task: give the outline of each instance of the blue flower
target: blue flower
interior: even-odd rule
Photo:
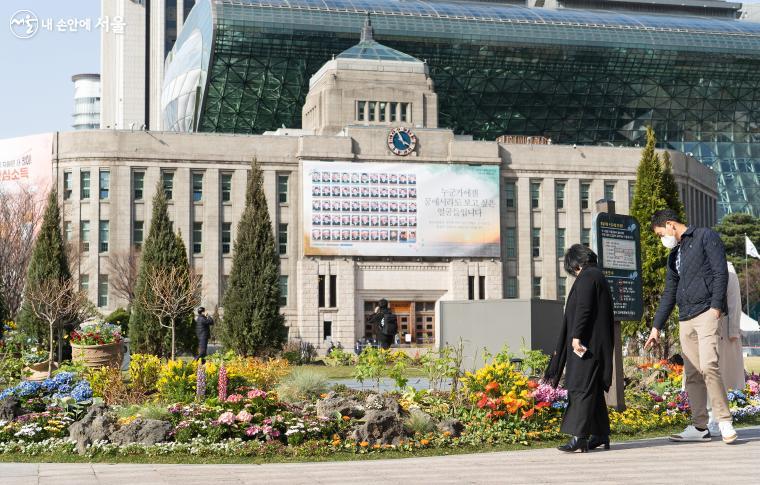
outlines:
[[[86,380],[82,380],[73,388],[71,392],[71,396],[78,402],[86,401],[92,398],[93,393],[91,388],[89,384]]]

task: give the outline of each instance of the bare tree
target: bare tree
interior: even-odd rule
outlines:
[[[135,297],[135,289],[139,273],[140,255],[138,248],[133,247],[127,252],[118,252],[112,253],[108,260],[109,265],[111,270],[109,280],[114,294],[126,300],[130,306]]]
[[[39,284],[27,289],[25,298],[35,316],[47,322],[49,327],[49,347],[48,378],[52,373],[52,366],[54,358],[55,330],[67,322],[76,321],[82,321],[97,315],[97,311],[87,298],[86,292],[76,289],[76,284],[72,278],[66,279],[51,279],[43,280]]]
[[[146,284],[149,290],[140,296],[140,303],[147,312],[156,317],[161,326],[171,330],[171,359],[175,360],[176,344],[176,320],[181,316],[191,312],[200,302],[200,294],[201,280],[199,276],[183,268],[175,267],[167,268],[159,267],[149,271],[146,276]]]
[[[0,192],[0,252],[0,282],[10,316],[14,318],[21,306],[23,292],[25,286],[28,266],[32,253],[35,234],[41,220],[43,206],[38,196],[27,188],[21,187],[15,192]]]

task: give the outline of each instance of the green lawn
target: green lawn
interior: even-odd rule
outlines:
[[[331,380],[338,379],[352,379],[355,368],[354,366],[339,366],[333,367],[325,365],[304,365],[295,368],[305,368],[323,375],[326,378]],[[405,372],[405,377],[423,377],[426,375],[422,369],[418,367],[408,367]]]
[[[750,372],[760,373],[760,356],[753,356],[751,357],[745,357],[744,359],[745,369]]]

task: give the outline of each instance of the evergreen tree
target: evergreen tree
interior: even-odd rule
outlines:
[[[746,246],[745,235],[760,249],[760,217],[753,217],[752,215],[744,213],[733,213],[725,216],[715,228],[720,235],[726,249],[727,259],[733,263],[737,270],[741,270],[744,267]]]
[[[43,281],[52,280],[67,280],[71,278],[63,237],[61,231],[61,219],[56,190],[51,190],[43,217],[42,225],[37,235],[28,269],[25,292],[32,288],[38,288]],[[28,303],[24,301],[19,316],[19,328],[27,335],[41,344],[48,339],[48,324],[35,316]]]
[[[281,348],[286,338],[284,318],[279,311],[279,289],[280,261],[276,248],[272,226],[263,187],[263,175],[255,158],[249,174],[246,197],[246,205],[237,229],[232,268],[224,298],[224,318],[222,324],[222,340],[225,346],[242,355],[264,354]]]
[[[642,269],[643,299],[643,316],[641,321],[635,321],[623,322],[622,329],[623,336],[635,339],[639,339],[648,333],[652,325],[652,321],[664,289],[665,267],[668,253],[650,227],[651,216],[657,211],[668,207],[668,203],[664,195],[663,186],[663,170],[658,156],[655,151],[656,137],[651,127],[647,127],[647,143],[642,152],[642,156],[637,172],[637,177],[634,196],[631,209],[631,215],[637,219],[641,226],[641,247]]]
[[[148,235],[144,242],[138,277],[135,289],[135,299],[132,306],[129,324],[129,336],[133,353],[147,353],[167,357],[171,355],[171,332],[160,324],[142,305],[141,301],[151,298],[151,291],[147,282],[147,275],[158,268],[182,267],[189,271],[188,259],[185,246],[180,236],[174,233],[168,213],[168,204],[162,185],[158,183],[154,197],[151,223]],[[193,351],[193,333],[190,315],[184,315],[175,322],[179,349]]]
[[[681,220],[684,224],[688,223],[684,205],[680,197],[680,194],[673,173],[672,164],[669,152],[667,150],[662,153],[662,184],[663,196],[668,207],[676,212],[680,216]]]

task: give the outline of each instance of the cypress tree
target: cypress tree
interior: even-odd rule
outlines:
[[[673,173],[672,164],[669,152],[667,150],[662,153],[662,184],[663,196],[668,207],[676,212],[680,216],[682,223],[687,224],[687,219],[684,205],[681,200],[678,188]]]
[[[169,217],[167,200],[161,183],[158,183],[153,200],[153,208],[149,233],[144,243],[135,291],[135,299],[132,306],[129,324],[130,345],[133,353],[147,353],[167,357],[171,356],[171,332],[160,325],[156,318],[145,310],[141,302],[143,298],[151,299],[151,291],[147,282],[147,275],[158,268],[182,267],[189,271],[188,259],[185,246],[180,236],[174,233]],[[179,317],[175,323],[178,347],[186,351],[193,351],[193,334],[190,315]]]
[[[642,269],[643,299],[643,316],[641,321],[633,321],[623,322],[622,327],[623,336],[630,338],[637,339],[648,333],[650,328],[664,288],[665,268],[668,251],[662,245],[660,240],[650,228],[651,217],[658,210],[669,208],[663,192],[663,170],[658,156],[655,151],[656,138],[652,127],[647,127],[647,143],[642,152],[642,157],[637,170],[637,176],[631,213],[639,222],[641,226],[641,247]]]
[[[61,231],[61,219],[56,190],[51,190],[43,217],[42,224],[36,238],[28,269],[25,291],[32,287],[37,288],[44,280],[67,280],[71,278],[63,237]],[[23,302],[19,317],[19,328],[27,335],[41,344],[47,340],[49,331],[47,323],[34,316],[27,302]]]
[[[286,338],[284,318],[279,311],[279,289],[280,261],[276,248],[272,226],[263,187],[263,174],[255,158],[249,173],[246,197],[246,205],[238,226],[233,255],[233,264],[223,302],[224,314],[222,325],[222,340],[225,346],[242,355],[250,355],[268,353],[281,348]]]

